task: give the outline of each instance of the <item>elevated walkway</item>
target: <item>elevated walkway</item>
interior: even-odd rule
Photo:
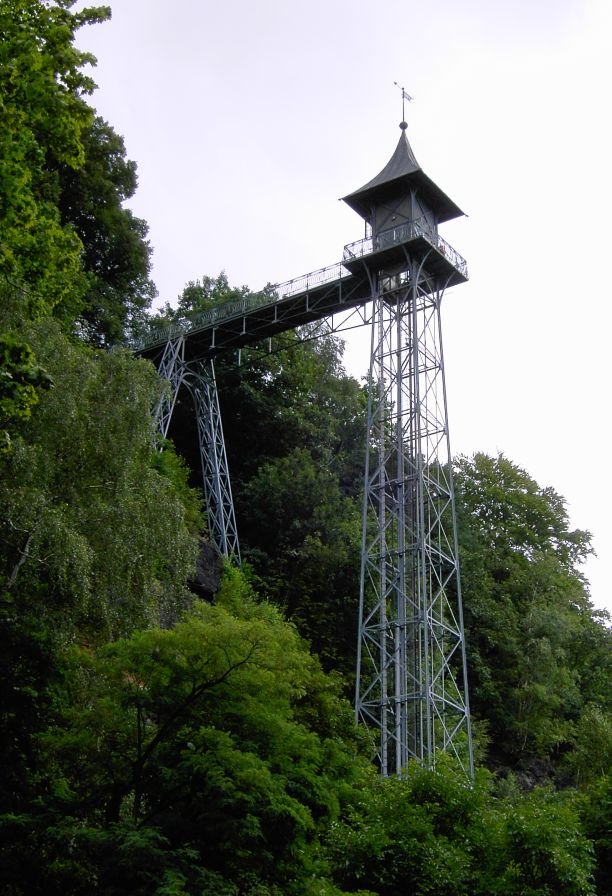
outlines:
[[[345,309],[350,309],[369,300],[371,291],[365,271],[353,275],[341,264],[335,264],[279,285],[269,293],[258,294],[220,305],[195,315],[185,325],[177,324],[153,331],[141,344],[134,347],[138,354],[152,358],[162,350],[166,343],[182,335],[186,336],[185,360],[209,360],[221,354],[315,321],[321,320]]]
[[[275,286],[272,290],[220,305],[195,315],[186,324],[176,324],[154,330],[134,349],[140,355],[154,359],[169,341],[185,335],[185,360],[209,360],[221,354],[315,321],[321,320],[363,304],[370,300],[372,292],[367,269],[380,270],[390,265],[401,264],[407,253],[426,258],[426,266],[434,281],[444,288],[468,280],[467,263],[445,240],[416,221],[384,231],[376,236],[349,244],[344,248],[343,261]]]

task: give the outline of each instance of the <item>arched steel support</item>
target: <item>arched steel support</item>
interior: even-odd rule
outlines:
[[[166,342],[158,370],[159,375],[169,383],[169,389],[164,391],[155,410],[155,416],[157,428],[163,439],[167,438],[172,415],[180,387],[183,381],[185,370],[185,338],[182,334]]]
[[[441,288],[429,280],[420,263],[407,258],[406,269],[393,276],[371,273],[373,304],[363,525],[356,705],[357,720],[366,723],[377,735],[376,751],[382,775],[401,774],[413,757],[433,769],[439,750],[452,753],[472,779],[473,765],[452,472],[440,321]]]
[[[210,538],[221,554],[240,563],[240,553],[231,486],[213,363],[212,360],[205,362],[197,362],[187,366],[184,381],[192,396],[195,408],[206,506]]]
[[[180,388],[184,385],[190,393],[195,409],[206,507],[210,539],[222,555],[240,562],[240,553],[230,479],[214,370],[213,361],[189,363],[185,362],[185,337],[181,335],[166,343],[158,369],[159,374],[168,381],[169,387],[161,397],[155,412],[157,428],[163,439],[167,438],[174,408]]]

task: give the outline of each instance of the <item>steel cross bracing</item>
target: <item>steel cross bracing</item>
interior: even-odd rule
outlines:
[[[364,501],[356,717],[378,732],[376,751],[382,774],[401,773],[412,758],[434,767],[439,750],[452,753],[472,778],[473,768],[455,516],[440,320],[441,291],[416,261],[410,261],[405,271],[391,278],[372,274],[374,301],[368,413],[368,435]]]
[[[184,386],[192,397],[196,418],[209,536],[221,555],[240,561],[239,545],[227,458],[213,364],[212,360],[189,363],[185,361],[185,336],[179,336],[167,341],[158,369],[161,376],[168,381],[168,387],[160,399],[156,411],[157,428],[163,439],[167,437],[172,414],[180,388]]]
[[[213,360],[192,364],[186,372],[184,382],[192,395],[195,407],[200,451],[206,508],[210,533],[217,548],[222,555],[240,562],[239,545],[222,424],[213,364]]]
[[[195,316],[189,323],[154,332],[136,351],[154,360],[172,387],[157,409],[161,433],[166,435],[178,388],[184,384],[194,395],[211,536],[221,552],[238,557],[238,541],[212,362],[213,358],[317,321],[328,334],[370,323],[372,336],[364,506],[356,716],[378,732],[376,751],[382,774],[401,773],[412,757],[433,767],[440,749],[453,754],[472,778],[473,768],[454,504],[440,325],[440,304],[444,288],[467,281],[467,263],[432,228],[414,220],[346,246],[341,263]]]
[[[180,387],[182,383],[185,369],[184,351],[185,347],[185,336],[179,335],[167,341],[160,361],[158,365],[158,374],[169,383],[168,387],[161,396],[155,412],[157,428],[163,439],[167,438],[172,415]]]

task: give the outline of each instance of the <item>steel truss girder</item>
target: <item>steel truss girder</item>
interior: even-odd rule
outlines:
[[[370,293],[367,277],[346,274],[329,282],[312,284],[302,291],[276,298],[266,297],[260,302],[255,298],[245,298],[211,310],[187,330],[171,327],[159,332],[151,342],[139,347],[139,354],[156,359],[168,342],[182,336],[186,337],[186,356],[188,360],[213,358],[223,354],[263,340],[272,339],[279,334],[335,316],[347,314],[368,301]]]
[[[430,282],[417,262],[408,258],[405,271],[392,279],[372,274],[373,306],[362,548],[356,700],[356,718],[377,731],[376,755],[383,775],[401,773],[412,758],[434,768],[438,751],[450,752],[460,762],[470,779],[473,775],[473,765],[454,500],[440,317],[443,289]]]
[[[169,387],[161,397],[155,412],[157,428],[163,439],[167,438],[173,411],[180,388],[184,386],[189,391],[194,404],[199,444],[205,501],[210,539],[221,554],[240,563],[240,553],[229,471],[213,364],[212,360],[189,363],[185,362],[185,336],[180,336],[166,344],[158,369],[159,374],[168,381]]]

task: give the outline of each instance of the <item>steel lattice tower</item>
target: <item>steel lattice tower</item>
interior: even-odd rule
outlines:
[[[392,158],[375,178],[343,200],[366,221],[366,238],[345,246],[342,262],[289,281],[261,296],[246,297],[202,312],[188,322],[154,332],[139,351],[158,360],[159,373],[171,383],[157,410],[160,433],[166,437],[178,389],[185,385],[194,399],[211,538],[222,553],[239,559],[238,540],[212,358],[303,325],[327,319],[332,333],[370,322],[371,342],[363,520],[356,703],[356,718],[376,731],[376,751],[383,776],[402,772],[412,758],[434,768],[439,750],[453,754],[471,779],[473,766],[455,514],[440,317],[441,300],[447,288],[467,281],[467,267],[463,258],[438,234],[438,226],[464,213],[419,167],[401,123],[401,137]]]
[[[352,271],[366,268],[373,302],[364,501],[356,707],[356,718],[377,731],[377,758],[383,775],[401,773],[412,758],[434,768],[438,751],[452,752],[471,779],[473,766],[454,501],[440,317],[441,302],[446,287],[468,279],[463,261],[438,234],[438,225],[463,213],[426,175],[416,161],[406,135],[405,122],[395,153],[379,175],[344,200],[365,219],[370,236],[345,248],[344,264]]]

